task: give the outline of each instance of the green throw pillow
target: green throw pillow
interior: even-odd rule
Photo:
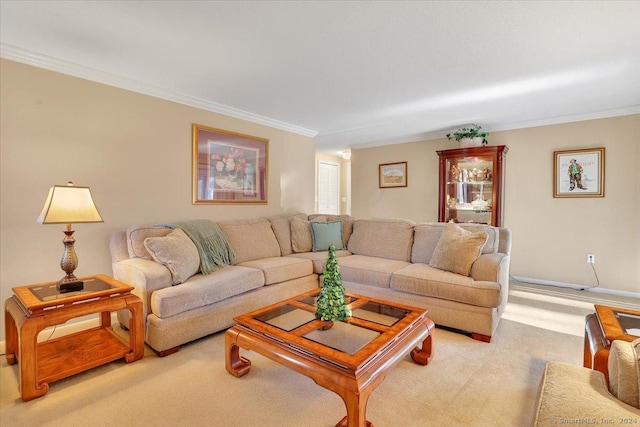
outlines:
[[[344,244],[342,238],[343,221],[339,220],[338,221],[320,222],[311,222],[310,224],[313,241],[313,251],[315,252],[328,250],[330,245],[335,245],[335,250],[340,250],[344,249]]]

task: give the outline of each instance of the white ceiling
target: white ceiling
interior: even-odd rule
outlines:
[[[442,137],[448,131],[474,122],[492,131],[640,112],[640,1],[537,2],[462,1],[426,2],[336,2],[90,1],[0,1],[0,56],[316,137],[318,150],[330,151]]]

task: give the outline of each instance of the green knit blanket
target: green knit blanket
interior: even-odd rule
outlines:
[[[228,242],[220,226],[212,221],[203,219],[163,224],[161,224],[170,228],[181,228],[185,233],[194,243],[198,250],[200,258],[200,269],[202,274],[209,274],[227,265],[232,265],[235,261],[235,254]]]

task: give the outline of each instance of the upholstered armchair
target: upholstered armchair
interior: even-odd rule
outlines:
[[[601,372],[560,362],[548,362],[541,381],[536,411],[532,423],[534,427],[555,426],[564,424],[579,425],[599,425],[603,424],[620,425],[625,424],[640,425],[640,339],[630,342],[617,340],[613,341],[608,361],[609,384]]]

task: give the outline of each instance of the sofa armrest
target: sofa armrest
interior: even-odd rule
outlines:
[[[172,286],[172,280],[170,271],[164,266],[154,261],[137,258],[131,258],[114,263],[112,266],[114,278],[122,282],[130,285],[134,287],[132,293],[141,298],[143,305],[143,315],[145,319],[147,315],[151,310],[151,306],[150,302],[152,293],[157,290]]]
[[[500,286],[500,304],[498,308],[499,314],[503,311],[507,305],[509,288],[509,278],[510,256],[503,253],[482,254],[474,263],[471,270],[471,277],[477,281],[486,281],[497,282]]]
[[[618,424],[622,418],[640,423],[640,410],[626,404],[619,400],[608,391],[606,380],[602,372],[560,362],[548,362],[541,381],[536,409],[532,423],[533,427],[555,426],[565,424],[596,424],[596,422],[589,422],[589,420],[596,420],[600,423],[604,420],[612,420],[611,424]],[[583,423],[578,422],[585,419]]]
[[[477,281],[487,281],[498,282],[500,275],[500,269],[505,267],[501,264],[506,255],[502,253],[493,253],[491,254],[483,254],[473,263],[470,276]],[[506,267],[508,269],[508,264]]]

